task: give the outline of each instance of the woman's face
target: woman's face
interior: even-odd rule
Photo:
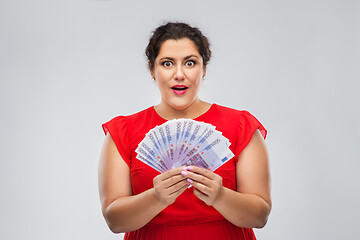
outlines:
[[[158,55],[155,60],[154,67],[151,71],[151,75],[155,80],[161,93],[161,97],[162,99],[161,104],[166,104],[176,110],[184,110],[193,104],[195,100],[198,100],[198,94],[201,82],[205,74],[205,68],[203,64],[203,60],[197,49],[195,43],[191,40],[187,38],[176,40],[173,39],[167,40],[162,44]]]

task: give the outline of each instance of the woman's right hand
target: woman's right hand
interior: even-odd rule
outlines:
[[[175,168],[157,176],[153,180],[155,187],[134,195],[132,191],[130,168],[119,153],[115,143],[110,134],[107,134],[105,140],[99,163],[99,191],[103,215],[109,227],[114,233],[129,232],[136,230],[144,226],[169,205],[174,202],[179,195],[187,189],[187,179],[180,174],[184,167]]]
[[[154,193],[157,198],[163,203],[167,205],[169,205],[173,203],[179,195],[180,195],[188,188],[189,184],[187,180],[188,179],[181,175],[181,170],[182,172],[184,167],[179,167],[167,171],[157,176],[153,179],[154,189]]]

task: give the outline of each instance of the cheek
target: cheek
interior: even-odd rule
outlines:
[[[195,84],[199,84],[200,83],[202,79],[203,71],[199,70],[192,72],[191,75],[192,82]]]
[[[156,74],[156,79],[158,79],[160,81],[165,82],[171,79],[172,75],[171,71],[158,71]]]
[[[157,85],[160,90],[167,88],[169,83],[168,78],[166,76],[159,74],[156,77],[156,81]]]

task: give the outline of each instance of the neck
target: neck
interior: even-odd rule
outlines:
[[[205,113],[210,108],[211,104],[203,101],[199,99],[196,99],[191,105],[183,109],[176,109],[169,105],[165,102],[161,100],[160,104],[154,107],[156,111],[161,117],[165,119],[170,120],[178,118],[188,118],[193,119]]]

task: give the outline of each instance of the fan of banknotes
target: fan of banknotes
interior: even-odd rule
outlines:
[[[174,119],[167,122],[150,130],[139,144],[136,150],[138,159],[156,170],[162,173],[168,170],[176,167],[194,165],[213,171],[218,168],[234,156],[231,150],[229,149],[230,143],[228,139],[224,137],[220,131],[216,130],[214,126],[210,124],[189,119]]]

